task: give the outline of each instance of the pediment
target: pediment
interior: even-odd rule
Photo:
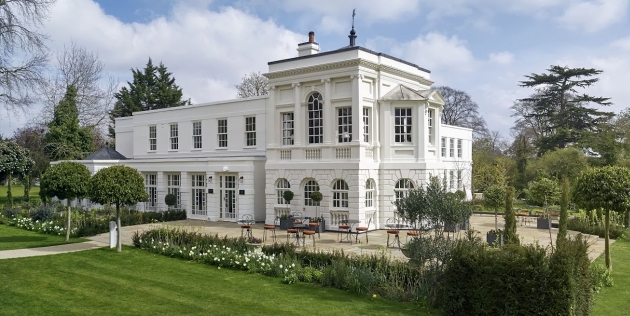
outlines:
[[[421,91],[417,91],[406,86],[401,84],[399,84],[382,97],[381,100],[386,101],[425,101],[429,99],[421,93],[427,90]]]

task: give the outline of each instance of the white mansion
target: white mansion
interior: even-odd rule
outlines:
[[[249,213],[257,220],[272,224],[277,217],[288,212],[300,212],[305,216],[323,215],[329,229],[336,229],[340,219],[358,220],[365,226],[371,217],[371,228],[382,228],[387,219],[394,216],[394,200],[411,188],[425,184],[431,175],[440,177],[451,191],[464,190],[470,198],[472,130],[440,123],[444,101],[436,90],[431,89],[430,72],[411,63],[354,45],[354,32],[350,37],[350,46],[321,54],[311,31],[309,41],[298,45],[298,57],[269,62],[269,71],[263,75],[269,79],[269,95],[133,113],[132,117],[116,118],[116,149],[124,158],[111,149],[105,148],[82,161],[93,172],[114,164],[123,164],[137,169],[144,176],[149,202],[138,204],[138,209],[167,209],[163,199],[168,192],[176,195],[181,208],[186,209],[189,218],[216,221],[234,221]],[[323,198],[318,207],[309,197],[313,191],[321,191]],[[295,197],[288,206],[282,197],[284,190],[293,190]]]

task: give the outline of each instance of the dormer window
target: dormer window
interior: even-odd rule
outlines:
[[[323,99],[320,93],[314,92],[308,99],[308,138],[310,144],[323,143],[323,105],[322,103]]]

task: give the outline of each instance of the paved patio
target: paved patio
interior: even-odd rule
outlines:
[[[398,248],[387,248],[387,234],[385,230],[369,231],[369,243],[365,243],[365,237],[362,233],[359,237],[360,243],[354,243],[354,236],[352,245],[347,242],[339,243],[338,232],[326,232],[321,234],[321,238],[316,238],[316,249],[324,251],[341,250],[347,253],[362,254],[384,253],[396,258],[405,258]],[[209,234],[217,234],[221,236],[236,237],[241,236],[241,227],[233,222],[212,222],[188,219],[187,220],[164,223],[129,226],[122,228],[122,244],[132,245],[131,238],[134,232],[161,226],[183,227]],[[517,231],[522,243],[537,243],[544,247],[549,246],[549,231],[545,229],[536,229],[535,219],[527,224],[518,224]],[[470,226],[481,233],[480,237],[485,238],[485,233],[494,228],[495,217],[487,215],[472,215]],[[597,236],[587,235],[590,246],[589,257],[593,260],[599,256],[604,250],[604,239]],[[107,244],[109,243],[109,233],[88,238],[95,241]],[[263,237],[263,224],[255,224],[253,228],[253,235],[259,238]],[[281,242],[286,241],[287,232],[276,228],[277,240]],[[555,245],[558,228],[552,228],[551,232],[554,246]],[[498,222],[499,228],[503,229],[504,221],[500,215]],[[401,242],[405,242],[406,235],[403,229],[400,234]],[[312,241],[307,238],[305,247],[312,249]],[[463,231],[454,235],[461,238],[465,235]],[[569,231],[569,235],[576,235],[576,232]],[[266,243],[272,243],[269,238]]]

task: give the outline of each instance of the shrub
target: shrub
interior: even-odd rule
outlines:
[[[177,202],[177,198],[175,195],[171,194],[167,194],[165,197],[165,204],[170,207],[175,206]]]
[[[31,220],[35,222],[39,221],[42,222],[49,221],[53,220],[53,219],[57,213],[57,210],[55,205],[45,204],[43,204],[31,210]]]
[[[591,264],[590,268],[590,272],[593,279],[593,291],[598,294],[604,286],[608,287],[612,287],[614,284],[612,276],[609,270],[605,266],[598,264]]]
[[[10,207],[6,207],[3,211],[4,218],[5,217],[9,219],[15,218],[21,215],[22,214],[22,210],[20,208]]]

